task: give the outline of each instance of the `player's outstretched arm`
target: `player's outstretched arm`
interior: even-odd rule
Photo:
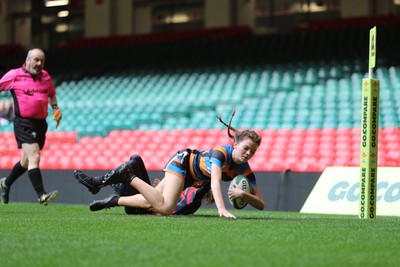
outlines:
[[[220,217],[222,217],[236,219],[236,217],[227,210],[224,203],[221,190],[221,183],[222,171],[220,167],[215,164],[212,164],[211,171],[211,187],[216,206],[218,210]]]

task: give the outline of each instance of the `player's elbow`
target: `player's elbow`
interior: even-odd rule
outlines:
[[[263,210],[265,206],[264,202],[262,201],[255,203],[255,205],[253,207],[259,210]]]

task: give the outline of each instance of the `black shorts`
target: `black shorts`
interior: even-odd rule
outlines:
[[[38,143],[41,150],[45,144],[46,134],[48,127],[47,123],[45,119],[35,119],[23,118],[16,116],[13,121],[15,137],[18,144],[18,148],[21,148],[23,143],[33,144],[34,143]]]

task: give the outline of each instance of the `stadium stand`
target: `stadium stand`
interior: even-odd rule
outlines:
[[[282,171],[288,169],[307,172],[319,172],[328,166],[359,166],[361,81],[367,70],[367,57],[368,23],[354,20],[353,27],[344,28],[339,25],[344,22],[331,21],[296,30],[291,34],[260,36],[254,35],[245,27],[159,35],[81,40],[75,40],[49,51],[49,65],[57,83],[59,103],[63,110],[63,120],[57,131],[50,120],[50,130],[41,163],[42,169],[109,169],[126,160],[134,153],[141,154],[150,170],[161,170],[174,151],[187,147],[206,149],[218,144],[230,142],[226,132],[216,118],[218,114],[227,120],[233,108],[237,111],[233,123],[236,128],[253,128],[263,136],[263,143],[250,165],[257,171]],[[382,28],[378,28],[378,65],[375,75],[381,82],[379,153],[378,165],[383,166],[398,166],[400,162],[400,135],[398,127],[400,120],[400,52],[396,48],[400,35],[397,18],[381,19]],[[0,169],[10,169],[19,156],[10,126],[1,126]]]

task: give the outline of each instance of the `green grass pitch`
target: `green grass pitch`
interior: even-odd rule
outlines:
[[[282,212],[250,211],[232,211],[239,219],[233,220],[219,218],[216,209],[201,209],[193,216],[134,216],[125,214],[121,207],[97,212],[90,212],[87,206],[54,204],[45,207],[32,203],[11,203],[7,205],[0,205],[0,266],[4,267],[85,266],[210,266],[308,266],[400,266],[399,250],[400,246],[400,217],[378,217],[372,220],[362,220],[354,216],[323,215]]]

